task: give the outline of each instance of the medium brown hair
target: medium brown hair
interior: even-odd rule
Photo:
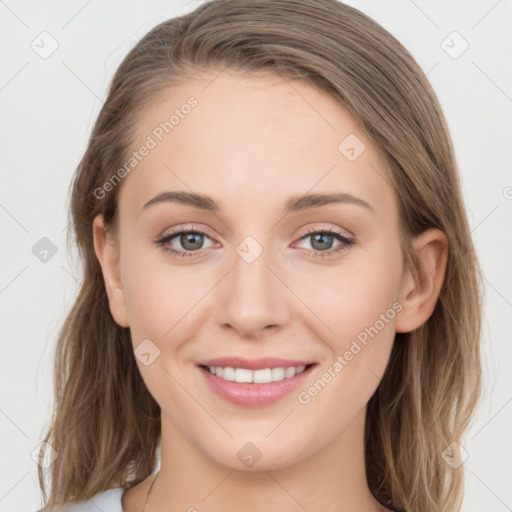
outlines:
[[[54,371],[56,401],[50,426],[44,438],[59,455],[50,467],[50,487],[46,487],[43,468],[39,467],[39,479],[46,506],[87,498],[114,487],[132,487],[154,472],[160,435],[160,409],[144,384],[135,361],[129,329],[120,327],[111,316],[101,269],[93,247],[92,223],[101,212],[111,228],[117,212],[117,198],[122,182],[99,201],[94,194],[127,159],[133,144],[138,115],[167,88],[199,71],[231,69],[246,72],[269,71],[291,80],[304,80],[346,107],[387,159],[400,211],[400,229],[408,244],[414,236],[431,227],[442,229],[448,239],[449,251],[445,277],[434,312],[424,325],[410,333],[397,333],[387,369],[367,408],[365,455],[368,483],[374,497],[390,508],[411,512],[459,511],[463,488],[463,466],[452,468],[442,458],[443,450],[453,442],[461,442],[480,394],[481,373],[479,347],[481,304],[481,284],[478,279],[478,267],[462,198],[452,143],[438,100],[423,72],[408,51],[387,31],[360,11],[333,0],[215,0],[203,4],[187,15],[167,20],[151,30],[132,49],[117,69],[72,183],[71,220],[83,267],[83,278],[77,298],[61,330],[57,344]]]

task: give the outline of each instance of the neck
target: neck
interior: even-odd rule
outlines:
[[[257,470],[257,464],[249,470],[244,471],[219,465],[189,442],[169,419],[162,414],[162,435],[161,464],[159,474],[148,500],[148,509],[157,512],[211,510],[259,512],[263,509],[267,512],[295,512],[300,509],[311,512],[319,510],[336,510],[340,512],[380,512],[386,510],[372,496],[367,485],[364,463],[364,428],[365,408],[347,428],[320,451],[302,458],[298,455],[295,463],[280,467],[278,463],[266,470]],[[237,440],[233,442],[235,452],[237,446],[243,446],[245,441]]]

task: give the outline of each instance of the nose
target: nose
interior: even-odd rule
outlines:
[[[272,260],[270,252],[265,250],[254,259],[260,250],[254,240],[246,245],[241,243],[234,255],[232,269],[222,281],[219,291],[215,317],[218,324],[225,329],[234,329],[241,338],[256,339],[265,335],[268,331],[281,329],[289,322],[290,316],[289,300],[291,295],[279,274],[279,270]]]

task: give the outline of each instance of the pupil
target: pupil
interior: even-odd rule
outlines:
[[[202,235],[198,233],[192,234],[185,234],[181,236],[180,242],[185,249],[190,250],[196,250],[200,248],[202,240]]]
[[[329,248],[330,243],[328,242],[332,242],[332,240],[333,236],[328,234],[315,234],[313,237],[312,247],[316,250],[319,250]],[[317,247],[315,247],[315,243],[319,240],[320,240],[320,245]],[[327,237],[327,242],[326,240]]]

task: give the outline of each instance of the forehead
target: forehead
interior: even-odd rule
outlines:
[[[285,198],[309,192],[343,192],[375,199],[384,205],[393,200],[384,157],[368,138],[353,116],[342,106],[320,90],[302,81],[285,79],[275,74],[243,74],[227,71],[200,75],[168,88],[146,106],[137,120],[135,150],[145,145],[151,147],[134,167],[120,191],[120,203],[128,203],[138,209],[160,191],[178,189],[207,194],[219,198],[219,202],[229,201],[234,210],[256,204],[260,207],[282,204]]]

